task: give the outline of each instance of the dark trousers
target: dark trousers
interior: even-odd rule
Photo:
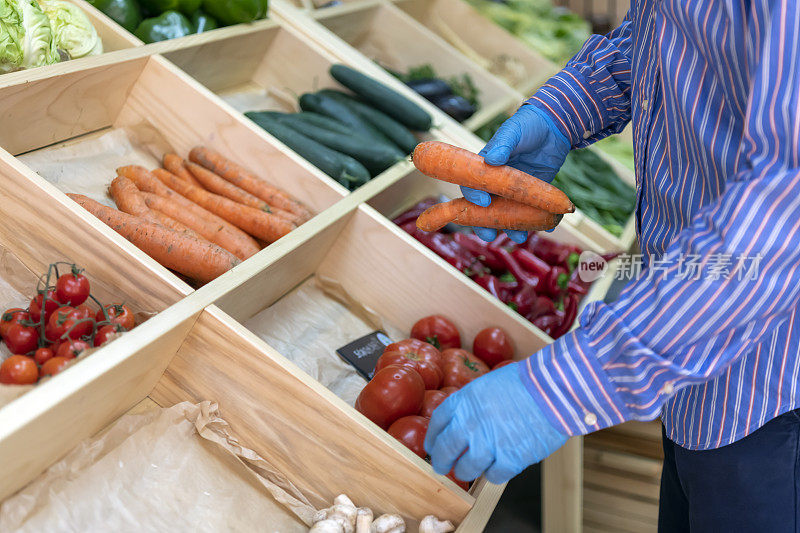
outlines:
[[[663,436],[664,462],[660,492],[659,533],[691,532],[696,533],[716,532],[735,533],[763,532],[768,533],[800,533],[800,409],[783,414],[772,420],[750,435],[732,444],[714,450],[694,451],[684,449]]]

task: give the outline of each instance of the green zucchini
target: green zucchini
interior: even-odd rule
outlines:
[[[363,118],[379,129],[397,145],[403,150],[404,154],[410,154],[419,142],[411,131],[402,124],[384,113],[370,106],[343,92],[329,89],[319,91],[319,93],[335,99],[350,107]]]
[[[432,117],[421,107],[396,91],[353,69],[341,64],[335,64],[330,67],[330,74],[334,79],[364,99],[367,103],[390,116],[412,130],[419,131],[429,131],[432,126]]]
[[[323,128],[293,117],[289,115],[283,119],[285,124],[302,134],[336,151],[353,157],[367,168],[373,177],[379,174],[397,162],[404,159],[404,154],[395,147],[387,144],[371,142],[358,136],[346,135]]]
[[[354,136],[359,134],[356,130],[335,119],[318,113],[302,111],[291,115],[293,118],[313,125],[319,127],[346,135],[350,135]]]
[[[351,190],[367,182],[371,178],[368,170],[360,163],[351,157],[333,150],[307,137],[285,124],[283,119],[276,119],[271,112],[246,112],[246,116],[265,130],[331,177]]]
[[[347,106],[327,96],[317,94],[305,93],[299,99],[299,103],[302,110],[321,114],[337,120],[350,127],[360,134],[366,136],[371,139],[379,140],[385,143],[390,143],[391,141],[383,135],[380,131],[367,121],[361,117]]]

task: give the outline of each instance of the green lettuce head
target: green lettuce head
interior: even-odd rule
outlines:
[[[60,56],[55,45],[54,35],[48,18],[34,0],[17,0],[23,15],[24,36],[23,43],[23,57],[22,68],[27,69],[56,63],[60,61]]]
[[[16,0],[0,0],[0,74],[13,71],[21,68],[23,60],[23,43],[25,32],[22,22],[22,12],[17,4]]]
[[[73,59],[103,53],[102,42],[87,16],[79,7],[66,0],[40,0],[39,4],[50,22],[54,36],[56,48],[64,51]]]

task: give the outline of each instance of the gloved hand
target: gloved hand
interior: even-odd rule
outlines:
[[[549,182],[554,179],[571,148],[568,140],[545,112],[532,105],[522,105],[514,115],[504,122],[487,144],[479,153],[489,165],[499,166],[506,164]],[[488,206],[492,200],[487,192],[461,186],[461,190],[467,200],[479,206]],[[487,241],[493,240],[497,233],[494,229],[475,227],[474,231],[478,236]],[[527,236],[525,232],[507,230],[509,237],[517,243],[522,243]]]
[[[455,476],[462,481],[471,481],[485,472],[488,482],[499,484],[506,482],[530,465],[541,461],[564,444],[568,437],[551,426],[522,381],[520,374],[520,363],[512,363],[475,380],[447,398],[433,413],[424,444],[425,449],[431,457],[433,469],[444,476],[455,466]]]

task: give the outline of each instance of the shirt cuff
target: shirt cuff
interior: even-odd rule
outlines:
[[[596,91],[595,84],[577,69],[569,66],[552,77],[525,102],[545,111],[559,129],[568,139],[572,147],[584,147],[615,132],[606,128],[606,104]]]
[[[629,418],[621,400],[618,396],[585,332],[579,328],[563,336],[519,365],[522,381],[552,425],[569,435],[582,435],[621,423]]]

